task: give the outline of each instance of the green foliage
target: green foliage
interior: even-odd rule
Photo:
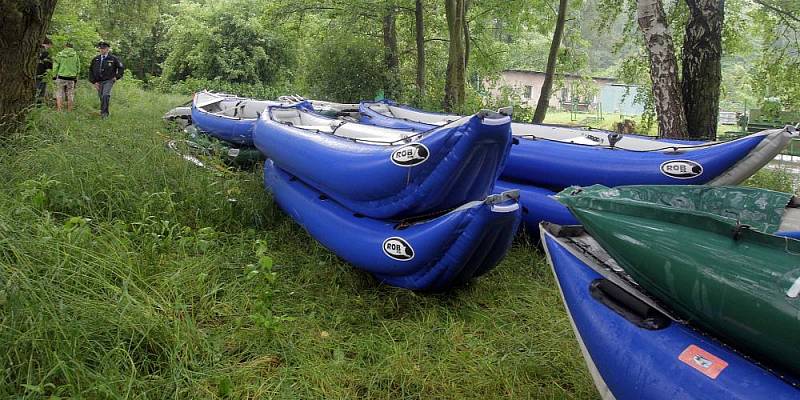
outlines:
[[[350,101],[373,97],[391,82],[398,83],[403,94],[398,100],[433,110],[441,109],[447,54],[447,29],[442,2],[425,0],[424,8],[427,92],[418,99],[415,84],[414,2],[410,0],[321,0],[313,3],[284,0],[257,3],[252,0],[157,0],[153,1],[77,0],[59,3],[51,29],[57,48],[67,39],[74,41],[85,63],[96,54],[93,44],[100,38],[110,40],[133,74],[151,87],[166,92],[188,93],[204,88],[266,99],[288,93]],[[784,14],[743,0],[727,0],[723,39],[723,60],[722,105],[729,110],[758,105],[765,98],[779,97],[785,109],[798,109],[800,81],[797,42],[796,2],[789,0],[764,0]],[[503,69],[544,70],[556,13],[554,2],[539,0],[469,0],[467,13],[471,49],[467,71],[468,97],[463,111],[472,112],[484,102],[485,83],[497,78]],[[645,121],[655,119],[646,56],[635,18],[636,0],[587,0],[570,2],[570,11],[556,71],[591,76],[611,76],[642,87],[637,100],[646,106]],[[389,4],[395,6],[400,59],[399,76],[387,76],[383,58],[382,17]],[[678,57],[688,12],[684,0],[665,3]]]
[[[758,102],[751,83],[751,68],[749,64],[749,59],[734,57],[728,57],[727,59],[723,59],[722,68],[723,79],[721,89],[721,99],[720,106],[721,110],[729,111],[744,112],[746,107],[747,109],[757,106]]]
[[[795,193],[798,189],[798,183],[797,178],[791,170],[779,169],[762,169],[744,182],[745,186],[757,187],[787,193]]]
[[[503,107],[512,106],[513,110],[512,119],[517,122],[529,123],[533,117],[534,107],[529,107],[526,101],[523,101],[523,94],[520,90],[507,86],[498,87],[498,96],[487,95],[482,98],[485,107],[491,109],[498,109]]]
[[[53,42],[53,46],[50,50],[51,56],[53,56],[63,49],[65,43],[72,43],[74,49],[78,52],[80,63],[80,76],[84,78],[88,76],[88,66],[92,58],[98,54],[96,47],[97,42],[101,39],[93,22],[82,17],[78,12],[76,4],[62,1],[57,3],[57,7],[50,25],[49,30],[50,34],[48,35]]]
[[[509,69],[517,69],[537,71],[544,71],[547,63],[548,53],[552,37],[534,30],[530,30],[524,29],[518,36],[513,46],[513,51],[509,51],[509,59],[507,65]]]
[[[326,36],[321,40],[312,44],[310,54],[311,58],[308,68],[310,90],[311,96],[339,102],[357,102],[361,100],[374,98],[384,85],[384,68],[382,64],[383,53],[381,48],[374,40],[364,37],[341,33]]]
[[[800,15],[800,4],[792,0],[764,0],[770,7],[761,6],[752,10],[749,15],[754,26],[755,35],[763,44],[760,54],[752,69],[751,76],[751,83],[760,100],[776,98],[781,102],[782,107],[791,111],[800,111],[800,98],[797,94],[800,90],[800,76],[797,72],[800,68],[800,19],[796,16]]]
[[[633,98],[635,102],[644,106],[644,111],[642,115],[642,127],[644,132],[649,131],[657,125],[654,101],[652,87],[646,53],[642,50],[638,57],[629,57],[622,61],[618,71],[618,75],[623,82],[631,84],[636,84],[639,88]]]
[[[778,119],[782,110],[782,106],[781,102],[774,100],[768,100],[763,101],[760,111],[762,117],[768,119]]]
[[[222,80],[212,80],[193,78],[188,78],[182,81],[176,82],[170,82],[160,77],[149,80],[145,87],[164,93],[175,93],[190,96],[197,92],[204,90],[227,93],[251,98],[264,99],[274,99],[282,95],[303,93],[303,91],[293,86],[287,82],[281,82],[273,85],[269,85],[261,83],[250,84],[238,83],[234,83]]]
[[[165,40],[158,46],[167,55],[163,65],[164,77],[170,81],[181,81],[190,77],[211,80],[218,80],[244,84],[260,83],[269,85],[288,78],[288,72],[294,64],[293,46],[282,34],[263,21],[256,8],[248,0],[222,0],[205,4],[188,2],[180,3],[165,35]]]
[[[89,85],[79,84],[76,112],[60,114],[44,107],[32,111],[28,130],[0,148],[0,316],[0,347],[6,350],[0,360],[0,398],[172,399],[315,398],[557,398],[592,399],[598,396],[585,367],[550,272],[540,252],[528,242],[519,242],[499,268],[459,291],[442,295],[424,295],[389,287],[351,267],[318,244],[274,205],[263,187],[261,171],[212,172],[183,161],[163,146],[166,139],[184,137],[183,133],[162,122],[161,115],[186,97],[145,92],[123,81],[115,89],[111,117],[103,121],[93,114],[98,100]]]
[[[274,335],[283,322],[291,322],[295,318],[284,316],[276,316],[273,305],[276,290],[275,287],[278,274],[272,270],[274,265],[272,258],[268,255],[266,242],[262,240],[256,240],[256,255],[259,261],[255,264],[248,264],[248,268],[247,279],[256,282],[258,284],[258,294],[256,297],[250,317],[257,327],[261,328],[267,337]]]

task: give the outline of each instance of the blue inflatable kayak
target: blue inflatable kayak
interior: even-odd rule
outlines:
[[[521,183],[498,180],[495,185],[495,193],[500,193],[513,190],[518,190],[520,195],[519,200],[522,212],[522,220],[525,230],[535,239],[539,239],[539,224],[544,221],[554,223],[560,225],[578,225],[578,221],[565,206],[553,198],[556,193],[549,190]]]
[[[434,218],[396,222],[371,219],[352,212],[306,184],[276,167],[272,161],[266,160],[264,172],[265,184],[280,207],[320,243],[354,266],[370,273],[386,284],[414,290],[443,291],[462,284],[492,269],[504,256],[510,246],[519,222],[519,208],[515,192],[493,195],[483,200],[466,203],[452,211]]]
[[[650,139],[635,135],[621,135],[605,131],[554,126],[512,123],[512,130],[519,143],[513,146],[502,174],[504,179],[558,190],[573,185],[588,186],[594,184],[613,186],[641,184],[694,184],[735,185],[745,180],[774,158],[797,133],[793,127],[765,131],[727,142],[699,142]],[[362,102],[360,108],[361,122],[417,131],[440,125],[459,116],[431,113],[384,101],[380,102]]]
[[[222,94],[207,92],[197,92],[194,97],[191,108],[191,121],[199,131],[208,135],[227,142],[238,145],[253,146],[252,139],[254,124],[267,105],[281,103],[272,101],[262,101]]]
[[[334,116],[351,116],[358,112],[358,105],[332,103],[323,101],[308,101],[298,96],[281,96],[277,101],[259,100],[218,93],[203,91],[195,94],[190,109],[191,121],[200,132],[232,144],[247,146],[253,146],[253,129],[258,118],[268,105],[281,105],[302,104],[303,107]],[[174,116],[169,115],[164,118]]]
[[[657,400],[706,399],[710,400],[761,399],[779,400],[800,398],[796,380],[790,377],[780,377],[712,338],[669,316],[669,312],[662,308],[616,272],[621,270],[596,241],[578,227],[562,227],[543,223],[541,230],[543,244],[584,357],[598,390],[603,398],[624,400],[645,398]]]
[[[324,117],[300,106],[269,106],[256,124],[254,139],[256,147],[281,168],[355,212],[374,218],[385,219],[422,215],[454,208],[469,201],[482,199],[489,195],[502,168],[511,145],[510,117],[495,113],[483,112],[422,133],[378,127]]]

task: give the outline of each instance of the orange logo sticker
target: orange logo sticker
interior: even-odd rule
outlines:
[[[694,345],[689,345],[679,356],[679,360],[702,373],[712,379],[716,379],[728,365],[728,363],[716,356]]]

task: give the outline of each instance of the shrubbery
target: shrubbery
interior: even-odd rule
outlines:
[[[240,84],[255,84],[272,85],[286,79],[295,62],[293,46],[282,33],[271,30],[248,1],[236,0],[223,0],[206,4],[182,3],[177,6],[181,8],[169,23],[166,40],[159,45],[166,57],[163,63],[163,77],[170,82],[184,81],[189,77],[214,81],[219,80]]]

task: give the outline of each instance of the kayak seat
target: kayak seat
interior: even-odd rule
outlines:
[[[390,144],[405,140],[412,133],[399,130],[355,123],[348,123],[344,121],[320,116],[303,110],[280,108],[272,108],[271,113],[272,119],[280,123],[292,126],[297,128],[316,131],[356,140],[378,144]]]

